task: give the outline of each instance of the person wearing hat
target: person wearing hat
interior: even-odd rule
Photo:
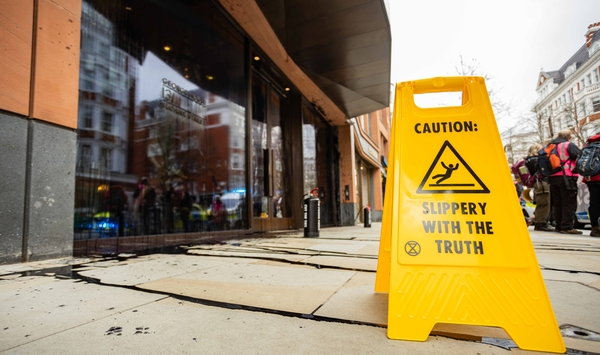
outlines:
[[[538,156],[538,151],[543,148],[541,144],[536,144],[529,147],[527,158],[527,167],[531,175],[536,179],[532,187],[533,191],[533,198],[536,205],[534,213],[534,230],[539,231],[545,231],[549,232],[554,231],[554,228],[547,223],[551,208],[551,203],[550,186],[546,180],[534,166],[530,167],[528,165],[528,158]],[[534,162],[538,159],[531,159]]]

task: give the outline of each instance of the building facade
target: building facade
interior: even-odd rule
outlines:
[[[353,225],[359,222],[364,223],[364,209],[369,207],[372,221],[381,221],[386,182],[388,154],[391,124],[391,112],[389,107],[380,110],[351,118],[351,125],[339,128],[341,179],[342,196],[341,213],[343,225]]]
[[[319,194],[321,226],[343,226],[347,184],[356,207],[369,203],[381,206],[381,169],[385,134],[369,134],[369,130],[386,132],[382,118],[367,119],[369,125],[357,130],[362,115],[388,107],[390,94],[390,30],[385,2],[376,0],[356,4],[344,1],[154,0],[8,0],[0,3],[0,15],[7,20],[0,23],[0,68],[6,77],[0,85],[0,197],[14,204],[0,206],[0,264],[78,255],[147,251],[171,246],[303,227],[303,199],[311,190]],[[359,148],[359,166],[369,168],[370,174],[358,180],[345,180],[346,168],[357,169],[356,165],[347,167],[342,157],[352,143],[366,140],[372,148]],[[365,187],[371,194],[357,193],[357,183]]]
[[[542,129],[543,140],[548,140],[554,137],[560,130],[569,129],[574,133],[575,141],[581,148],[589,136],[599,131],[599,116],[600,112],[599,89],[599,46],[599,22],[589,26],[585,36],[585,43],[560,69],[553,71],[541,71],[537,85],[537,91],[538,97],[537,102],[533,110]]]

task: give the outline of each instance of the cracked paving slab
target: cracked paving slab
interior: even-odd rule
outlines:
[[[314,321],[300,318],[284,317],[278,315],[212,307],[168,298],[70,328],[52,336],[25,343],[10,350],[10,354],[54,353],[66,355],[88,352],[106,352],[126,354],[321,354],[354,354],[358,352],[377,354],[402,354],[425,355],[437,354],[454,355],[476,354],[485,355],[508,355],[514,352],[490,345],[474,342],[459,341],[432,335],[424,342],[410,342],[386,339],[386,329],[361,325]],[[117,333],[107,334],[110,329],[117,330]],[[138,328],[143,328],[142,333],[138,333]]]
[[[274,265],[227,263],[209,269],[188,273],[177,277],[167,278],[137,285],[141,289],[156,291],[217,302],[302,314],[311,314],[353,276],[355,272],[343,270],[321,270],[313,268],[296,268]]]
[[[6,351],[15,347],[42,339],[94,321],[114,315],[127,310],[165,298],[167,296],[155,294],[138,292],[123,288],[107,287],[78,280],[36,276],[37,277],[23,277],[8,281],[0,281],[0,351]],[[51,353],[48,351],[41,351],[37,353]]]

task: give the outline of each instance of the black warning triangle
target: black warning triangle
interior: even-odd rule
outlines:
[[[421,194],[440,193],[490,193],[490,191],[450,143],[449,141],[445,141],[418,188],[416,192]]]

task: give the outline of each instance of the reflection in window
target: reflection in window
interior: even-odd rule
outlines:
[[[112,132],[113,124],[113,114],[105,111],[102,115],[101,126],[101,130],[105,132]]]
[[[92,158],[92,149],[90,145],[86,145],[84,144],[79,146],[77,161],[78,166],[84,167],[85,168],[89,168],[91,164]]]
[[[304,158],[303,162],[304,164],[303,171],[305,172],[304,177],[304,192],[307,193],[314,188],[318,186],[316,171],[316,141],[315,143],[316,135],[316,129],[310,124],[303,124],[303,154]]]
[[[253,209],[253,217],[258,218],[266,218],[268,211],[268,200],[265,196],[265,160],[264,152],[267,148],[267,109],[266,102],[267,88],[265,82],[253,76],[253,85],[252,94],[253,98],[252,113],[252,164],[253,168],[251,185],[252,189]]]
[[[82,114],[83,118],[83,128],[93,128],[93,108],[90,106],[85,106]]]
[[[84,84],[83,89],[87,91],[94,91],[95,89],[95,84],[93,80],[89,79],[85,80],[84,79]]]
[[[190,2],[175,0],[168,2],[147,2],[144,11],[124,13],[125,0],[84,0],[82,4],[79,127],[90,129],[78,131],[78,162],[76,176],[76,206],[75,238],[196,232],[248,228],[246,213],[245,136],[246,128],[245,114],[244,39],[211,2]],[[117,209],[110,201],[114,187],[124,191],[127,200]],[[162,38],[170,38],[172,51],[164,52]],[[154,37],[158,28],[164,37]]]
[[[100,153],[100,160],[99,165],[101,170],[103,170],[110,171],[112,166],[111,161],[112,163],[112,150],[109,148],[101,148]]]
[[[337,137],[332,127],[324,123],[321,117],[309,106],[305,101],[302,107],[303,121],[303,148],[304,182],[304,193],[307,193],[316,188],[318,188],[320,202],[321,225],[331,225],[336,224],[335,218],[336,214],[336,201],[334,200],[338,194],[335,190],[333,177],[334,175],[333,167],[335,166],[332,154],[334,150],[333,146],[337,143]]]
[[[242,170],[244,169],[244,165],[243,156],[242,156],[239,154],[232,154],[231,159],[232,167],[230,167],[234,170]]]

